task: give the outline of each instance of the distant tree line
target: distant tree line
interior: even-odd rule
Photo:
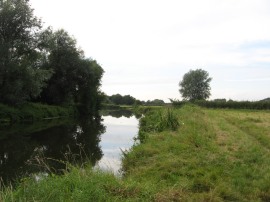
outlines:
[[[155,100],[151,100],[145,101],[147,102],[142,101],[142,105],[151,106],[161,106],[165,105],[165,102],[163,100],[157,99],[153,99]]]
[[[237,109],[248,109],[261,110],[270,109],[270,101],[266,99],[266,100],[250,102],[252,101],[237,101],[222,99],[216,99],[211,101],[201,100],[197,100],[193,102],[192,103],[199,106],[209,108],[218,108]],[[177,106],[180,107],[187,103],[188,103],[188,101],[184,101],[172,100],[171,99],[173,106]]]
[[[0,0],[0,102],[9,105],[19,105],[27,101],[33,101],[56,105],[66,105],[73,104],[77,105],[81,112],[88,114],[93,112],[100,107],[100,103],[102,96],[100,89],[102,76],[104,72],[101,66],[94,60],[85,57],[83,51],[77,47],[76,40],[72,37],[64,30],[60,30],[54,31],[51,27],[43,29],[41,20],[34,16],[28,0]]]
[[[163,100],[157,99],[145,101],[142,101],[135,98],[130,95],[126,95],[114,94],[115,95],[108,96],[104,99],[106,104],[123,105],[138,105],[155,106],[161,106],[165,104],[165,102]]]
[[[107,96],[106,101],[106,102],[110,104],[121,105],[133,105],[137,102],[140,102],[133,97],[129,95],[125,95],[123,96],[119,94],[113,94],[115,95]]]

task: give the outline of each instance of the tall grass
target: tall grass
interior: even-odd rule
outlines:
[[[176,131],[180,125],[180,121],[178,116],[174,111],[173,109],[169,108],[163,108],[161,109],[151,110],[147,112],[145,116],[144,117],[140,119],[140,125],[139,134],[138,136],[140,141],[143,142],[146,138],[146,133],[152,132],[161,132],[167,130],[169,130]]]
[[[177,130],[180,125],[180,122],[177,115],[171,108],[168,108],[164,111],[159,111],[158,116],[159,118],[157,122],[157,130],[158,132],[166,130],[173,130],[173,131]]]
[[[180,125],[180,121],[177,114],[176,114],[172,109],[169,108],[165,109],[150,111],[149,114],[148,114],[140,120],[140,130],[147,132],[160,132],[166,130],[176,130]]]
[[[45,166],[48,174],[50,175],[45,175],[39,174],[39,181],[34,176],[21,179],[17,186],[14,187],[10,186],[0,186],[0,201],[7,202],[21,201],[24,202],[34,202],[38,201],[42,202],[53,201],[81,201],[79,202],[97,201],[149,201],[151,197],[150,191],[152,190],[147,187],[141,186],[134,182],[124,182],[119,178],[115,177],[113,173],[107,172],[106,173],[99,170],[93,169],[89,163],[77,163],[75,166],[68,162],[74,158],[67,157],[69,161],[61,161],[60,163],[66,164],[66,169],[64,169],[62,175],[55,175],[52,168],[48,167],[47,160],[42,158],[35,160],[41,166]]]

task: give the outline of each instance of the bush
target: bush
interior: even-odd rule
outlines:
[[[146,138],[146,133],[151,132],[161,132],[166,130],[170,130],[174,131],[177,130],[180,125],[180,122],[176,113],[170,108],[166,108],[168,109],[163,109],[148,111],[144,117],[140,119],[140,125],[139,138],[142,143]]]
[[[238,109],[245,109],[264,110],[269,110],[270,108],[270,102],[268,101],[258,101],[254,102],[246,101],[231,101],[233,100],[225,101],[210,101],[199,100],[192,102],[192,103],[202,107],[211,108],[219,108]],[[172,105],[178,107],[180,107],[188,103],[187,101],[172,101]]]
[[[270,109],[270,102],[265,102],[259,101],[255,102],[245,101],[234,101],[231,100],[227,101],[196,101],[195,104],[196,104],[203,107],[212,108],[221,108],[240,109],[248,109],[261,110],[265,110]]]

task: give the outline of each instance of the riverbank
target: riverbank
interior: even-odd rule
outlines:
[[[40,120],[53,119],[64,117],[67,117],[74,116],[76,112],[75,111],[73,107],[68,107],[54,106],[36,103],[26,103],[22,105],[17,107],[13,107],[5,105],[0,103],[0,124],[5,124],[34,121]]]
[[[212,110],[191,106],[185,106],[182,108],[173,110],[177,114],[182,123],[177,131],[147,132],[144,136],[146,137],[144,143],[133,148],[124,160],[124,167],[126,171],[126,180],[135,181],[141,185],[151,186],[154,199],[158,201],[203,201],[270,201],[270,193],[269,177],[270,169],[269,165],[270,145],[270,111],[240,110]],[[155,125],[155,119],[148,119],[147,125]]]
[[[0,195],[0,201],[270,201],[269,173],[270,155],[270,111],[240,110],[215,110],[205,109],[194,106],[185,106],[181,108],[171,109],[151,110],[141,121],[139,136],[143,143],[134,146],[130,152],[124,155],[123,166],[125,173],[122,179],[116,178],[111,174],[92,171],[91,166],[81,167],[68,167],[69,172],[61,176],[53,175],[37,182],[32,179],[23,179],[15,189],[5,188]]]

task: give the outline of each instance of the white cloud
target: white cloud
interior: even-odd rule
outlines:
[[[141,0],[117,0],[113,1],[107,0],[79,0],[75,2],[70,0],[31,0],[37,16],[41,16],[47,25],[51,25],[55,28],[64,28],[77,38],[78,43],[89,57],[93,57],[102,65],[106,72],[103,81],[103,90],[109,94],[120,93],[129,94],[141,99],[147,99],[175,97],[179,97],[178,88],[178,82],[189,69],[202,68],[207,70],[216,82],[212,83],[212,93],[213,97],[221,96],[224,89],[228,89],[226,96],[234,95],[238,99],[247,98],[240,93],[246,90],[244,85],[230,87],[223,79],[219,79],[222,71],[225,79],[236,77],[240,79],[242,75],[248,75],[259,70],[258,79],[270,77],[269,72],[265,67],[270,63],[270,47],[251,47],[245,48],[245,44],[266,41],[270,41],[270,2],[266,0],[181,0],[149,0],[145,1]],[[259,82],[254,84],[254,88],[260,89],[249,94],[250,98],[259,97],[269,97],[268,91],[263,88]]]

